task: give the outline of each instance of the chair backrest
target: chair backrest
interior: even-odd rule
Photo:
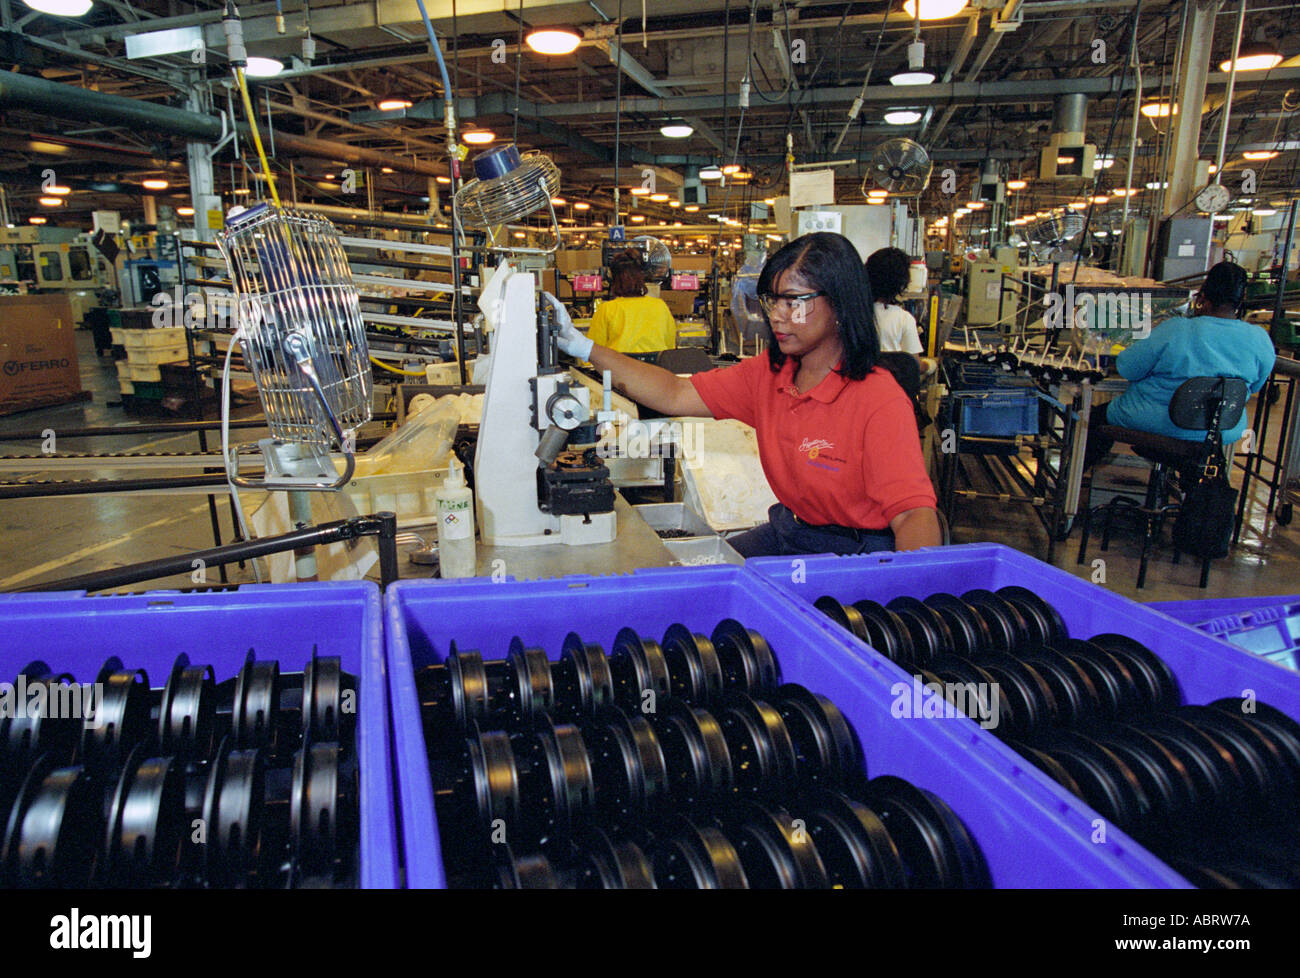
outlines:
[[[1178,427],[1191,430],[1209,430],[1219,401],[1223,402],[1219,431],[1232,429],[1239,423],[1249,396],[1246,382],[1238,377],[1194,377],[1182,383],[1175,392],[1169,406],[1169,418]]]
[[[715,366],[708,354],[704,349],[697,347],[686,347],[661,351],[655,359],[658,365],[676,374],[693,374],[709,370]]]

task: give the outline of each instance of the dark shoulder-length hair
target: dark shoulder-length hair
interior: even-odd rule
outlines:
[[[775,284],[786,271],[795,270],[818,291],[825,293],[835,313],[843,352],[843,365],[838,371],[849,380],[863,380],[876,365],[881,353],[874,318],[870,285],[861,259],[854,245],[843,235],[819,231],[797,238],[772,255],[761,271],[757,286],[758,295],[775,294]],[[772,372],[779,371],[787,358],[774,343],[767,349]]]
[[[630,249],[612,258],[610,266],[611,276],[611,292],[613,297],[639,297],[647,294],[646,282],[639,255]]]

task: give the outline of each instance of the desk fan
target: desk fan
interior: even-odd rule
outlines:
[[[903,137],[897,137],[886,140],[876,147],[861,188],[863,195],[867,196],[869,181],[895,195],[906,196],[920,195],[928,185],[933,165],[924,148],[913,140]]]
[[[550,254],[558,250],[560,240],[558,219],[551,201],[559,191],[561,174],[551,159],[540,152],[531,151],[522,155],[513,143],[476,155],[473,161],[475,178],[465,183],[455,195],[456,223],[488,232],[490,250],[529,254]],[[496,243],[500,230],[511,222],[520,220],[543,207],[549,208],[555,243],[548,249],[500,246]]]

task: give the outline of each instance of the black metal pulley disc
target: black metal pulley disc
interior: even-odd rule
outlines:
[[[727,742],[736,792],[769,797],[784,797],[794,793],[798,784],[797,753],[783,719],[777,709],[738,690],[728,692],[714,712]]]
[[[938,592],[924,599],[924,604],[934,610],[946,623],[952,636],[954,654],[966,658],[977,659],[991,651],[992,638],[987,624],[975,608],[953,594]]]
[[[610,656],[610,664],[615,686],[615,699],[619,706],[631,713],[654,713],[660,702],[665,701],[673,694],[668,663],[659,644],[638,634],[634,629],[625,627],[617,633]]]
[[[807,831],[821,858],[831,886],[838,889],[904,889],[907,884],[907,872],[895,842],[876,813],[863,803],[837,792],[817,792],[805,804],[796,807],[796,815],[802,815]]]
[[[996,594],[1005,599],[1020,611],[1036,633],[1033,637],[1037,644],[1051,645],[1069,638],[1068,628],[1059,612],[1054,606],[1030,589],[1014,585],[1010,585],[997,589]]]
[[[591,765],[584,742],[577,727],[569,724],[553,725],[549,723],[538,724],[535,735],[546,758],[546,770],[549,776],[550,807],[553,813],[552,830],[561,838],[571,837],[577,824],[590,815],[595,806],[595,788]]]
[[[864,642],[870,642],[865,623],[860,612],[851,605],[845,605],[831,595],[824,595],[814,600],[814,607],[842,627]]]
[[[506,710],[513,722],[528,726],[542,713],[549,713],[554,710],[554,690],[552,681],[550,661],[542,649],[525,647],[521,639],[516,635],[511,642],[506,660],[507,679],[506,688]]]
[[[81,689],[72,689],[72,677],[66,674],[55,675],[45,663],[38,661],[26,665],[14,682],[14,713],[3,721],[3,736],[0,740],[0,754],[12,768],[21,770],[40,754],[50,754],[57,765],[70,764],[82,734],[83,719],[73,707],[82,697]]]
[[[81,767],[52,768],[52,755],[44,755],[32,768],[10,815],[9,826],[0,849],[0,886],[24,888],[86,888],[95,876],[99,843],[103,827],[103,782],[92,777]]]
[[[108,810],[106,854],[108,886],[135,888],[172,885],[179,877],[183,849],[188,838],[188,825],[185,819],[185,773],[176,757],[139,758],[144,753],[137,748],[128,759]]]
[[[484,661],[477,650],[458,651],[453,640],[445,664],[447,672],[453,719],[459,729],[468,731],[474,723],[484,722],[489,714],[489,686]]]
[[[216,690],[212,666],[191,666],[188,657],[182,652],[176,659],[163,692],[159,708],[158,731],[159,753],[180,758],[205,758],[210,754],[214,732],[216,709]]]
[[[666,761],[672,794],[681,808],[694,808],[728,797],[734,787],[732,765],[724,734],[715,716],[680,699],[673,699],[651,719]]]
[[[1248,700],[1232,697],[1217,700],[1208,705],[1213,708],[1237,717],[1266,733],[1275,745],[1295,778],[1300,779],[1300,723],[1269,704],[1252,699]]]
[[[874,601],[864,599],[854,602],[851,608],[861,616],[868,644],[891,660],[906,666],[915,665],[918,654],[906,624],[895,612]]]
[[[1142,791],[1135,774],[1112,752],[1098,745],[1058,744],[1053,743],[1044,750],[1067,771],[1085,801],[1105,818],[1125,831],[1132,832],[1139,828],[1141,818],[1150,808],[1150,802]]]
[[[661,644],[669,669],[673,695],[698,706],[706,706],[720,697],[724,688],[723,670],[712,642],[705,636],[693,633],[682,624],[673,624],[667,630]]]
[[[531,854],[515,858],[507,849],[507,854],[497,873],[497,889],[560,889],[560,883],[548,858],[540,853]]]
[[[335,742],[345,745],[352,744],[355,727],[357,692],[355,678],[343,671],[340,658],[336,656],[318,657],[314,651],[304,671],[302,709],[304,742]]]
[[[223,888],[257,885],[262,875],[262,823],[265,805],[265,772],[264,755],[259,749],[233,750],[232,737],[225,737],[209,769],[202,809],[205,829],[204,874],[209,886]]]
[[[616,708],[609,708],[587,722],[581,728],[592,770],[598,807],[620,827],[627,827],[650,811],[660,809],[668,800],[669,785],[666,764],[658,738],[648,721],[643,716],[626,714]]]
[[[355,789],[340,767],[338,744],[324,742],[305,746],[295,754],[293,784],[290,802],[291,845],[294,856],[294,878],[298,885],[332,877],[337,859],[344,856],[355,832],[357,815]]]
[[[840,789],[858,783],[865,775],[862,750],[856,734],[837,707],[827,698],[808,690],[799,684],[787,683],[778,689],[774,704],[784,720],[798,756],[799,780],[804,786]]]
[[[572,719],[593,714],[614,702],[614,682],[607,657],[600,646],[585,644],[577,633],[571,632],[564,638],[560,662],[552,668],[553,680],[556,684],[556,704]]]
[[[868,781],[864,799],[884,824],[911,872],[908,888],[989,888],[992,884],[983,854],[963,823],[946,803],[933,794],[898,777],[882,776]]]
[[[1042,644],[1041,629],[1033,627],[1017,605],[1013,604],[1000,594],[986,589],[973,589],[962,594],[962,599],[973,605],[984,614],[987,622],[990,614],[1003,618],[1009,629],[1012,641],[1011,652],[1013,654],[1037,644]],[[1044,622],[1044,627],[1050,630],[1052,625],[1048,622]]]
[[[144,670],[125,670],[120,660],[113,656],[102,667],[96,679],[97,686],[100,691],[94,723],[87,723],[83,729],[80,759],[89,773],[98,778],[114,780],[126,755],[137,743],[147,740],[152,734],[150,720],[151,700],[148,676]]]
[[[1145,674],[1142,670],[1137,674],[1119,657],[1090,641],[1071,639],[1064,643],[1064,651],[1086,666],[1090,664],[1110,677],[1110,684],[1116,695],[1117,710],[1116,717],[1123,718],[1142,716],[1151,712],[1151,689],[1142,678]]]
[[[280,673],[278,660],[256,660],[251,651],[236,680],[232,707],[231,724],[236,746],[242,749],[262,748],[275,750],[280,686]]]
[[[770,647],[762,635],[745,627],[736,620],[728,618],[720,622],[712,632],[711,639],[722,667],[726,687],[758,696],[764,691],[777,689],[781,678],[778,665]]]
[[[944,618],[935,610],[916,598],[903,596],[888,601],[886,609],[894,613],[902,622],[911,639],[914,650],[913,663],[921,667],[928,667],[936,657],[953,652],[955,640]]]
[[[1028,760],[1050,777],[1054,781],[1079,798],[1083,799],[1083,791],[1063,765],[1045,751],[1014,740],[1005,740],[1006,745]]]
[[[1090,640],[1094,644],[1112,653],[1125,653],[1128,657],[1140,660],[1146,667],[1150,682],[1154,683],[1157,694],[1155,698],[1155,709],[1173,709],[1182,703],[1182,695],[1176,676],[1166,662],[1144,645],[1127,636],[1111,633],[1094,635]]]
[[[468,771],[473,794],[472,801],[477,818],[481,841],[486,844],[500,828],[509,840],[520,824],[520,795],[519,774],[508,735],[501,731],[479,731],[475,725],[466,743]]]
[[[749,887],[753,889],[829,889],[831,885],[827,871],[804,823],[795,821],[787,811],[753,802],[738,805],[726,818],[726,835],[736,849]]]
[[[672,822],[675,833],[657,848],[653,856],[654,877],[657,888],[674,890],[693,889],[746,889],[748,884],[736,849],[719,829],[680,816]]]
[[[959,598],[983,620],[988,633],[987,652],[1003,654],[1015,654],[1019,633],[1012,620],[1002,611],[1003,607],[1011,607],[1003,600],[998,598],[995,604],[980,600],[980,595],[990,593],[977,590],[963,593]]]
[[[586,830],[578,840],[579,857],[575,873],[574,885],[579,889],[655,889],[652,866],[644,853],[634,842],[626,840],[615,841],[603,830],[594,827]]]

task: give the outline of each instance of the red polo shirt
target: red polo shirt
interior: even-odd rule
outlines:
[[[800,395],[794,385],[796,362],[789,356],[778,374],[771,371],[765,352],[733,366],[696,374],[690,379],[715,419],[734,418],[754,427],[762,466],[776,497],[804,522],[819,525],[831,524],[868,529],[884,529],[900,513],[915,507],[936,507],[936,497],[924,465],[913,407],[890,373],[878,366],[862,381],[849,381],[834,370],[812,389]]]

